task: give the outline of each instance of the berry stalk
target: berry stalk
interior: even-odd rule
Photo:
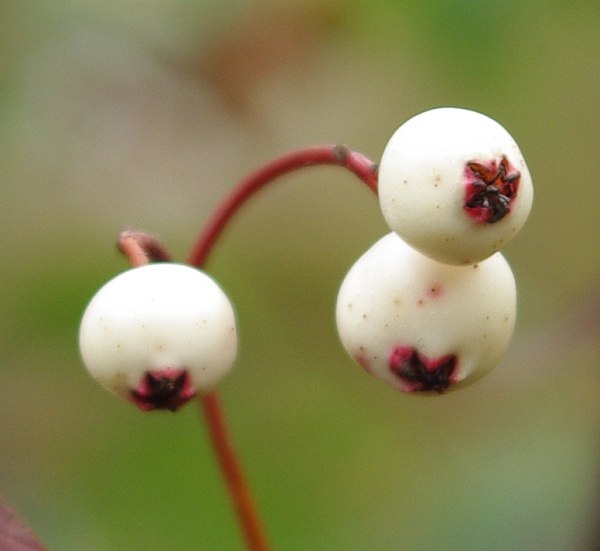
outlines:
[[[206,263],[214,245],[236,212],[258,191],[281,176],[302,168],[321,165],[332,165],[345,167],[353,173],[375,193],[377,193],[377,165],[362,154],[338,145],[321,145],[298,150],[285,155],[256,170],[237,184],[226,198],[218,205],[200,233],[188,257],[188,264],[201,268]],[[213,392],[200,398],[204,414],[223,476],[227,484],[248,549],[252,551],[267,551],[269,546],[249,488],[244,479],[240,465],[232,446],[224,416],[217,394]]]
[[[347,167],[377,195],[377,164],[361,154],[339,145],[320,145],[291,152],[261,167],[243,179],[217,207],[203,228],[188,257],[188,264],[202,269],[216,242],[236,212],[258,191],[281,176],[306,167],[324,165]],[[200,397],[202,410],[221,471],[229,491],[247,547],[251,551],[268,551],[270,547],[249,487],[232,444],[225,418],[218,396],[214,391]],[[133,266],[140,266],[153,261],[170,261],[170,255],[155,238],[142,232],[127,230],[120,235],[119,247]]]
[[[324,165],[342,166],[351,171],[377,195],[377,179],[378,165],[362,154],[341,145],[319,145],[298,150],[280,157],[251,173],[235,187],[225,199],[218,205],[205,225],[193,247],[188,259],[189,264],[198,267],[203,267],[216,241],[230,220],[243,204],[262,188],[276,179],[284,175],[305,167]]]
[[[224,478],[227,484],[229,491],[247,547],[248,551],[269,551],[270,547],[249,486],[246,481],[235,451],[232,444],[225,418],[217,393],[212,392],[201,397],[201,406],[208,428],[216,455]]]
[[[147,233],[130,229],[125,229],[120,233],[117,245],[119,249],[126,257],[132,266],[137,267],[153,262],[167,262],[171,261],[171,256],[164,246],[153,236]]]

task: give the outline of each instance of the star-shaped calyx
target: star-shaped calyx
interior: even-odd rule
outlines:
[[[147,371],[137,387],[131,391],[131,399],[138,407],[144,411],[149,411],[155,409],[166,409],[175,411],[196,395],[196,391],[192,384],[187,370],[183,369],[178,369],[166,368],[164,369]]]
[[[401,346],[394,349],[389,359],[389,370],[403,381],[403,392],[419,392],[434,391],[442,394],[451,384],[456,382],[457,357],[453,355],[448,355],[438,358],[428,358],[418,352],[414,348]]]
[[[504,155],[500,161],[493,160],[487,163],[471,161],[466,164],[464,172],[466,183],[466,187],[464,208],[471,217],[478,223],[494,223],[500,220],[510,212],[512,202],[516,197],[520,179],[520,172],[513,167]]]

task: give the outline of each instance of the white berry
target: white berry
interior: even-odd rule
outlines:
[[[339,336],[347,352],[368,372],[404,392],[423,391],[442,392],[464,381],[475,381],[494,367],[502,358],[509,344],[513,332],[516,313],[516,290],[514,278],[509,265],[500,252],[475,265],[457,266],[439,263],[416,251],[392,232],[378,241],[351,268],[339,291],[336,314]]]
[[[420,114],[405,122],[394,134],[385,148],[379,168],[378,191],[382,212],[389,227],[415,248],[441,262],[452,264],[472,264],[489,256],[501,249],[516,235],[526,221],[532,205],[533,191],[531,176],[519,147],[511,136],[499,123],[480,113],[458,108],[438,108]]]
[[[134,401],[143,409],[165,408],[176,409],[195,394],[209,391],[232,367],[237,351],[237,332],[234,312],[229,300],[219,286],[206,274],[189,266],[171,263],[157,263],[131,269],[117,276],[102,287],[87,306],[81,322],[79,340],[82,359],[90,374],[107,389],[120,396]]]

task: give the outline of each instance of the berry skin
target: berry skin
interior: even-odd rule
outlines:
[[[218,285],[206,274],[189,266],[171,263],[155,263],[131,269],[113,278],[98,291],[85,310],[80,326],[79,341],[81,355],[86,368],[97,381],[111,392],[133,402],[142,410],[161,409],[176,410],[198,392],[203,393],[209,392],[232,367],[237,351],[237,332],[234,312],[229,300]]]
[[[378,241],[355,263],[346,276],[338,294],[336,316],[339,336],[347,352],[368,372],[404,392],[442,392],[474,381],[490,371],[502,358],[509,344],[513,332],[516,314],[516,289],[512,270],[500,252],[477,264],[466,266],[455,266],[437,262],[415,250],[393,232]]]
[[[440,262],[459,265],[476,263],[501,249],[520,231],[528,216],[533,202],[533,190],[531,176],[517,144],[508,132],[497,122],[482,114],[460,108],[438,108],[420,114],[405,122],[394,134],[385,148],[379,168],[378,191],[382,212],[389,227],[415,248]]]

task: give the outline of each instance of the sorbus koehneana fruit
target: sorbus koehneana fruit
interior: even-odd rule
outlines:
[[[338,295],[336,313],[338,332],[343,345],[348,352],[365,370],[404,392],[427,391],[442,392],[464,381],[474,381],[492,369],[504,355],[512,336],[516,313],[516,288],[512,270],[500,252],[474,265],[456,266],[437,262],[415,250],[393,232],[380,239],[358,260],[346,275]]]
[[[219,286],[204,272],[186,265],[171,263],[156,263],[134,268],[120,274],[105,284],[92,299],[85,311],[80,325],[79,342],[82,359],[90,374],[107,389],[117,395],[132,401],[143,410],[160,409],[176,410],[196,394],[209,392],[232,367],[237,351],[237,332],[234,312],[229,300]]]
[[[382,212],[390,228],[415,248],[438,261],[451,264],[473,264],[491,255],[505,246],[519,231],[527,219],[533,200],[532,180],[521,151],[512,137],[499,123],[484,115],[470,110],[455,108],[439,108],[424,112],[408,120],[393,134],[384,151],[379,168],[378,191]]]

